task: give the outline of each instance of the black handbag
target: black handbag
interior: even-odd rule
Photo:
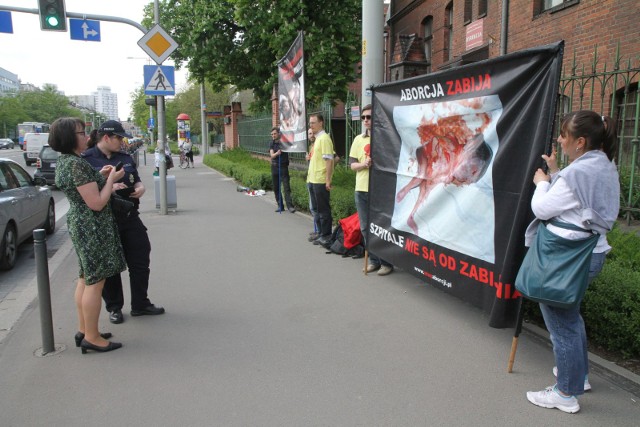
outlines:
[[[124,217],[128,216],[135,206],[133,202],[130,201],[123,198],[117,194],[112,194],[110,201],[111,207],[114,214],[119,217]]]
[[[589,270],[593,250],[598,242],[599,234],[576,226],[555,220],[548,221],[555,226],[576,231],[594,233],[585,239],[571,240],[557,235],[548,230],[545,222],[540,222],[535,239],[526,255],[518,272],[515,283],[516,289],[524,296],[530,300],[561,308],[571,308],[580,303],[583,298],[589,283]]]

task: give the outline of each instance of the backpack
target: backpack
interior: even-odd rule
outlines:
[[[362,244],[362,236],[359,224],[359,219],[357,213],[354,214],[346,218],[339,220],[338,224],[334,229],[327,249],[332,253],[339,254],[343,257],[362,258],[364,255],[364,247]]]

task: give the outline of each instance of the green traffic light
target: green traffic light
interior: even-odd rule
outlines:
[[[58,27],[59,23],[60,23],[58,17],[56,16],[47,16],[46,19],[47,24],[52,27]]]

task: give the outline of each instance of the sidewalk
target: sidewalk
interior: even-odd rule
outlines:
[[[33,356],[41,344],[38,302],[33,303],[0,345],[0,413],[2,426],[156,425],[161,426],[533,426],[640,426],[640,400],[595,368],[589,377],[594,390],[580,399],[582,411],[575,415],[535,407],[526,400],[525,392],[553,384],[553,355],[547,341],[527,332],[521,335],[513,373],[506,373],[513,330],[493,330],[483,312],[401,271],[386,277],[361,274],[362,261],[329,254],[305,240],[312,225],[307,214],[276,213],[272,194],[257,198],[236,192],[234,181],[202,165],[198,155],[195,169],[171,169],[177,184],[177,210],[160,216],[155,208],[152,158],[148,155],[146,167],[141,156],[140,172],[147,190],[140,209],[152,243],[150,299],[167,310],[165,315],[132,318],[126,305],[124,324],[110,325],[106,311],[101,316],[101,330],[111,332],[125,347],[111,353],[82,355],[72,342],[77,323],[72,294],[78,266],[73,250],[50,271],[55,342],[65,349],[47,357]],[[125,303],[130,302],[125,283]]]

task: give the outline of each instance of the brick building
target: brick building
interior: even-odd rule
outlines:
[[[640,9],[638,0],[391,0],[387,16],[386,81],[400,80],[498,56],[503,52],[507,53],[564,40],[565,46],[558,112],[581,109],[592,109],[618,118],[622,157],[619,164],[629,160],[629,149],[635,126],[639,121],[638,100],[638,82],[640,74]],[[507,6],[507,19],[503,20],[505,1]]]

